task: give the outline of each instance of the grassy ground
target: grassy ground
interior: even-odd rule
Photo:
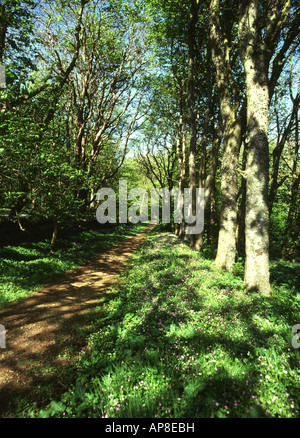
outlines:
[[[108,228],[88,229],[83,230],[81,233],[69,234],[65,237],[61,236],[57,241],[56,250],[53,255],[49,255],[49,247],[50,241],[46,240],[39,242],[26,242],[20,245],[0,247],[0,309],[4,307],[10,302],[19,300],[29,295],[46,284],[58,278],[64,273],[79,266],[94,255],[127,238],[135,234],[146,225],[140,224],[127,226],[123,225]]]
[[[300,417],[300,348],[300,341],[291,328],[296,324],[300,324],[299,286],[299,265],[275,261],[271,267],[273,295],[268,298],[245,294],[242,278],[242,262],[236,264],[234,274],[214,271],[213,261],[191,250],[187,245],[168,233],[154,231],[131,260],[130,268],[123,275],[119,285],[110,299],[105,299],[99,307],[99,317],[90,336],[88,349],[82,352],[76,365],[77,383],[58,400],[54,401],[39,416],[129,418],[264,417]]]
[[[54,397],[58,398],[67,388],[73,384],[76,377],[76,361],[81,348],[85,347],[87,338],[93,331],[94,319],[99,317],[99,311],[88,305],[88,290],[87,301],[83,307],[84,312],[74,313],[72,317],[64,321],[64,310],[58,309],[57,318],[60,322],[59,329],[52,332],[53,339],[47,348],[47,336],[45,332],[41,348],[42,354],[38,354],[36,342],[20,343],[20,349],[13,347],[13,356],[4,355],[4,370],[7,360],[11,360],[11,370],[14,380],[9,387],[9,379],[5,380],[5,372],[0,368],[1,381],[0,386],[0,416],[6,418],[33,417]],[[93,255],[101,252],[124,239],[133,236],[143,229],[144,225],[131,225],[89,230],[85,229],[79,234],[68,235],[58,241],[55,255],[49,257],[49,241],[5,247],[0,250],[2,257],[2,265],[0,291],[2,299],[2,309],[10,303],[29,295],[50,281],[59,284],[61,274],[70,269],[82,264]],[[43,321],[47,333],[47,310],[39,305],[38,310],[34,307],[31,314],[26,315],[26,305],[24,315],[14,308],[16,314],[11,316],[17,327],[24,322],[23,327],[19,327],[19,338],[23,332],[28,334],[27,325],[32,329],[31,339],[35,339],[34,335],[35,325],[37,332],[43,329]],[[3,324],[7,316],[4,309],[4,320],[0,317],[0,324]],[[41,325],[33,323],[40,317]],[[0,359],[2,364],[2,356],[0,350]],[[57,296],[58,303],[61,298]],[[112,266],[113,271],[117,266]]]

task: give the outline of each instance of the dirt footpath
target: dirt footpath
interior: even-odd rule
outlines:
[[[0,323],[6,328],[6,349],[0,349],[0,418],[13,402],[15,397],[25,395],[30,391],[34,391],[41,382],[41,378],[39,370],[43,370],[43,384],[52,383],[56,376],[51,373],[52,366],[68,366],[70,361],[66,355],[60,355],[71,340],[65,334],[64,328],[68,328],[68,333],[72,332],[71,328],[74,327],[71,343],[76,344],[76,327],[81,327],[84,323],[84,315],[94,308],[99,305],[99,300],[116,281],[120,272],[128,259],[132,254],[146,238],[148,233],[156,225],[151,225],[135,236],[123,241],[95,257],[84,265],[68,273],[56,283],[47,286],[28,298],[20,302],[14,303],[0,313]],[[61,385],[61,391],[64,386],[64,382],[57,381],[57,385]],[[78,350],[82,345],[82,340],[78,340]],[[44,372],[49,363],[49,374]]]

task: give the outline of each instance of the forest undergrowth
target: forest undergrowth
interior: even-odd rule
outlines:
[[[99,302],[99,319],[95,320],[93,331],[89,336],[87,349],[83,350],[76,365],[76,383],[58,400],[52,400],[48,407],[38,413],[42,417],[165,418],[230,417],[286,417],[291,418],[300,416],[300,353],[297,334],[291,330],[299,321],[300,302],[296,283],[300,265],[275,260],[271,266],[272,296],[266,297],[254,293],[246,295],[242,278],[243,264],[238,261],[232,274],[214,270],[212,259],[191,249],[187,243],[157,227],[131,259],[129,265],[110,295]]]

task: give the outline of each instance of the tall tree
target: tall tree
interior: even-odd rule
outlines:
[[[266,295],[270,294],[269,269],[269,204],[268,193],[269,171],[268,124],[268,116],[269,102],[282,67],[278,68],[274,66],[270,80],[268,75],[270,62],[280,40],[285,25],[289,29],[284,37],[288,37],[293,33],[299,17],[295,20],[297,13],[292,9],[292,0],[278,1],[267,4],[262,12],[259,0],[240,0],[239,11],[239,43],[240,53],[245,72],[247,103],[247,138],[248,146],[246,172],[247,183],[246,188],[246,207],[245,230],[246,255],[245,272],[245,282],[247,291],[258,291]]]
[[[238,160],[242,136],[243,120],[245,116],[246,103],[240,91],[241,85],[237,83],[235,77],[239,77],[236,65],[236,54],[233,49],[234,31],[234,25],[236,21],[236,5],[230,12],[226,7],[223,14],[223,20],[226,16],[226,23],[220,21],[221,11],[220,0],[211,0],[210,5],[210,31],[212,58],[216,72],[216,83],[220,98],[220,109],[224,134],[224,141],[222,161],[221,200],[220,227],[219,231],[217,255],[215,261],[215,266],[228,271],[232,271],[236,255],[237,200],[238,190],[238,181],[237,174]]]
[[[196,190],[197,186],[196,173],[196,161],[197,131],[196,108],[197,81],[198,77],[196,67],[197,52],[196,33],[196,27],[198,20],[198,15],[200,4],[199,0],[191,0],[190,5],[190,16],[188,24],[188,32],[187,36],[188,48],[188,94],[187,98],[190,135],[189,154],[189,183],[192,190],[192,206],[193,214],[195,217],[196,207]],[[191,246],[195,249],[199,249],[197,242],[196,235],[192,234],[190,237]]]

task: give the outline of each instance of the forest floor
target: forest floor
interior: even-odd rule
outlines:
[[[41,289],[30,297],[18,302],[11,304],[0,313],[1,323],[6,328],[6,349],[0,349],[0,417],[11,416],[16,406],[28,403],[28,393],[31,399],[47,398],[47,387],[50,395],[62,393],[67,387],[68,370],[75,364],[78,357],[85,347],[82,332],[92,326],[95,309],[99,306],[99,298],[108,293],[110,288],[117,280],[119,275],[132,253],[138,248],[154,225],[151,225],[141,232],[134,236],[117,244],[90,260],[82,266],[64,275],[61,279]]]

